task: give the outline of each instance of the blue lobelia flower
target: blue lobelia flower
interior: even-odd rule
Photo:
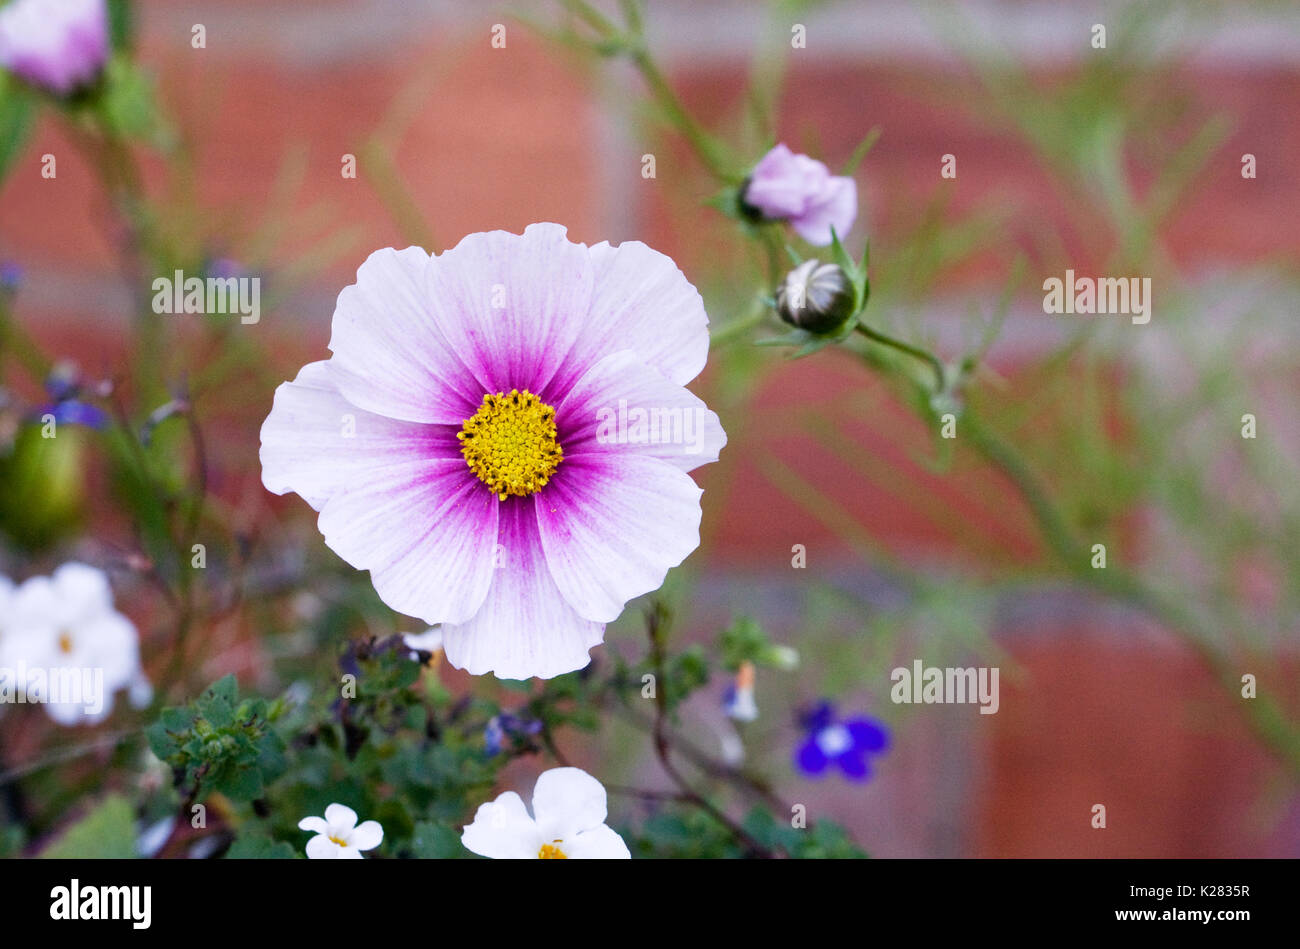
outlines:
[[[0,292],[14,292],[20,287],[23,277],[23,270],[19,265],[11,261],[3,260],[0,264]]]
[[[83,426],[96,429],[105,429],[109,418],[104,411],[92,404],[81,399],[82,385],[77,371],[69,364],[61,364],[53,369],[45,381],[45,388],[52,401],[39,408],[38,416],[52,415],[57,423]]]
[[[508,737],[513,741],[525,739],[540,732],[543,724],[540,720],[523,718],[504,712],[489,719],[484,731],[485,748],[489,757],[501,753]]]
[[[822,702],[801,717],[801,725],[805,729],[806,739],[796,750],[795,763],[798,770],[808,777],[822,777],[831,767],[836,767],[848,778],[855,781],[867,781],[871,775],[869,756],[882,753],[889,747],[889,733],[882,723],[866,717],[839,719],[830,702]]]

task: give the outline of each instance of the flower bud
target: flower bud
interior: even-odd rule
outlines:
[[[793,153],[785,144],[778,144],[759,161],[742,186],[740,196],[741,212],[752,219],[785,220],[804,239],[817,247],[832,244],[833,234],[842,237],[848,233],[857,215],[857,186],[852,178],[832,175],[823,163],[804,155]]]
[[[56,437],[43,437],[44,423],[21,426],[10,449],[0,448],[0,531],[23,550],[36,551],[51,547],[78,529],[84,508],[86,463],[84,456],[83,434],[74,426],[58,427]]]
[[[15,0],[0,8],[0,66],[31,84],[60,96],[68,96],[79,89],[95,83],[110,53],[109,18],[106,0],[62,0],[56,3],[43,0]]]
[[[855,304],[855,293],[850,279],[840,266],[830,263],[823,264],[814,259],[806,261],[788,273],[776,293],[776,308],[783,321],[812,333],[827,334],[840,328],[852,317]]]
[[[791,671],[799,667],[800,658],[797,650],[789,646],[774,644],[769,644],[758,655],[758,661],[763,665],[783,671]]]

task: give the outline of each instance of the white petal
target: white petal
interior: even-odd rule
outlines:
[[[294,382],[283,383],[276,389],[272,410],[262,426],[260,457],[265,487],[276,495],[295,491],[318,512],[328,499],[351,485],[362,483],[393,462],[432,457],[440,448],[438,438],[445,430],[421,424],[396,420],[362,410],[341,395],[329,363],[317,362],[303,366]]]
[[[103,722],[109,715],[112,705],[111,696],[105,696],[103,707],[97,712],[91,713],[86,705],[71,703],[44,702],[43,706],[50,718],[60,725],[67,726],[92,726]]]
[[[310,832],[322,835],[327,834],[329,828],[327,822],[322,817],[312,816],[301,820],[298,824],[299,829]]]
[[[641,360],[678,385],[684,385],[699,374],[705,365],[709,343],[708,320],[700,294],[670,258],[635,240],[613,246],[604,242],[592,246],[589,252],[595,278],[590,309],[584,333],[569,359],[565,388],[603,357],[621,350],[633,349]]]
[[[68,562],[55,569],[52,579],[58,594],[72,619],[88,618],[112,609],[113,599],[108,577],[103,571],[78,562]]]
[[[618,834],[606,825],[602,824],[598,827],[583,832],[573,837],[566,838],[564,842],[565,853],[567,857],[575,859],[630,859],[631,855],[626,844]]]
[[[369,820],[357,826],[351,833],[348,839],[349,845],[359,851],[369,850],[379,846],[383,839],[383,831],[381,826],[377,821]]]
[[[338,859],[344,849],[324,835],[319,835],[310,839],[306,846],[306,854],[309,859]]]
[[[420,634],[403,634],[403,642],[409,649],[431,652],[437,652],[443,649],[443,634],[439,628],[431,628]]]
[[[477,810],[473,821],[463,829],[462,842],[467,849],[481,856],[497,859],[536,859],[543,840],[519,795],[511,790],[502,794],[495,801],[482,804]]]
[[[354,810],[344,804],[335,803],[328,805],[325,811],[325,819],[329,826],[332,835],[341,837],[345,835],[334,833],[336,831],[350,832],[356,826],[358,817]]]
[[[13,597],[10,628],[20,633],[37,628],[59,628],[79,618],[79,610],[61,595],[59,589],[50,577],[38,576],[24,581],[17,589]]]
[[[436,301],[430,298],[429,277],[431,257],[419,247],[409,247],[399,252],[389,247],[375,252],[359,267],[356,283],[345,288],[338,296],[329,348],[335,355],[330,366],[341,392],[352,404],[380,415],[417,422],[457,424],[472,415],[482,394],[456,351],[438,329],[432,313]]]
[[[534,497],[512,498],[500,503],[499,559],[488,595],[479,611],[465,623],[443,625],[445,656],[451,665],[477,675],[493,672],[500,678],[525,679],[533,676],[548,678],[581,668],[590,662],[589,650],[603,640],[604,625],[581,618],[567,603],[554,582],[542,550],[534,509]]]
[[[601,452],[566,457],[546,488],[538,495],[537,514],[542,544],[554,581],[570,606],[583,618],[606,623],[616,619],[629,599],[660,588],[669,569],[678,565],[699,545],[701,491],[686,473],[659,460],[630,453]]]
[[[536,821],[544,840],[565,839],[603,824],[607,815],[606,791],[599,781],[583,770],[573,767],[562,767],[548,770],[538,777],[533,794],[532,805]]]
[[[716,461],[727,439],[718,418],[698,397],[645,364],[630,349],[605,357],[580,379],[557,408],[558,435],[566,456],[592,452],[630,452],[660,459],[685,471]]]
[[[452,459],[422,460],[394,463],[333,496],[323,508],[318,523],[327,545],[355,568],[370,570],[376,591],[390,608],[432,624],[467,620],[480,610],[493,579],[493,560],[497,537],[498,500],[468,470],[462,457]]]
[[[137,632],[133,624],[121,614],[111,611],[85,622],[68,632],[75,645],[75,653],[67,657],[66,665],[102,670],[104,687],[110,693],[129,686],[140,672]]]
[[[551,379],[571,361],[569,354],[586,328],[585,320],[592,294],[592,266],[586,246],[568,241],[564,227],[554,224],[532,224],[520,236],[503,231],[469,234],[455,247],[436,258],[430,268],[428,296],[437,325],[481,385],[479,395],[520,388],[543,396]]]

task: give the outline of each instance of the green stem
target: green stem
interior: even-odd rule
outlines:
[[[735,178],[717,143],[695,120],[686,110],[656,64],[644,48],[639,47],[631,53],[630,58],[649,87],[652,94],[669,121],[686,139],[696,155],[713,176],[723,181],[730,181]]]
[[[930,365],[935,375],[936,383],[935,393],[942,391],[946,385],[946,373],[944,365],[934,354],[889,336],[871,328],[862,323],[857,323],[854,329],[868,339],[879,344],[892,348]]]
[[[971,412],[962,419],[969,443],[1010,480],[1024,499],[1050,548],[1078,580],[1112,598],[1126,602],[1151,616],[1171,631],[1179,631],[1230,695],[1240,688],[1239,670],[1197,614],[1176,601],[1170,600],[1132,576],[1112,569],[1091,569],[1084,552],[1085,548],[1076,540],[1057,506],[1053,503],[1041,481],[1012,447],[983,426]],[[1294,772],[1300,775],[1300,735],[1276,702],[1262,694],[1244,703],[1244,713],[1255,734]]]

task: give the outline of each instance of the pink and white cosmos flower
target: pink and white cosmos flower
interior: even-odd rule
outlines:
[[[0,7],[0,66],[28,82],[60,95],[66,95],[80,86],[92,83],[98,76],[108,57],[110,44],[107,6],[105,0],[15,0]]]
[[[588,246],[571,242],[558,224],[534,224],[522,236],[500,231],[472,234],[435,258],[418,248],[377,250],[337,300],[328,360],[306,365],[293,382],[280,385],[261,433],[263,482],[274,493],[298,492],[317,512],[325,542],[350,565],[370,571],[376,590],[390,608],[441,626],[446,659],[456,668],[507,678],[550,677],[581,668],[628,600],[659,588],[668,572],[698,547],[701,492],[687,472],[716,458],[727,440],[716,415],[684,387],[706,364],[708,321],[699,294],[670,259],[637,242]],[[663,424],[648,431],[646,417]]]
[[[785,144],[778,144],[759,161],[748,180],[742,198],[743,202],[767,219],[786,220],[797,233],[812,245],[825,246],[832,243],[832,231],[842,239],[849,231],[857,216],[857,185],[851,177],[831,175],[825,164],[805,155],[793,153]]]

